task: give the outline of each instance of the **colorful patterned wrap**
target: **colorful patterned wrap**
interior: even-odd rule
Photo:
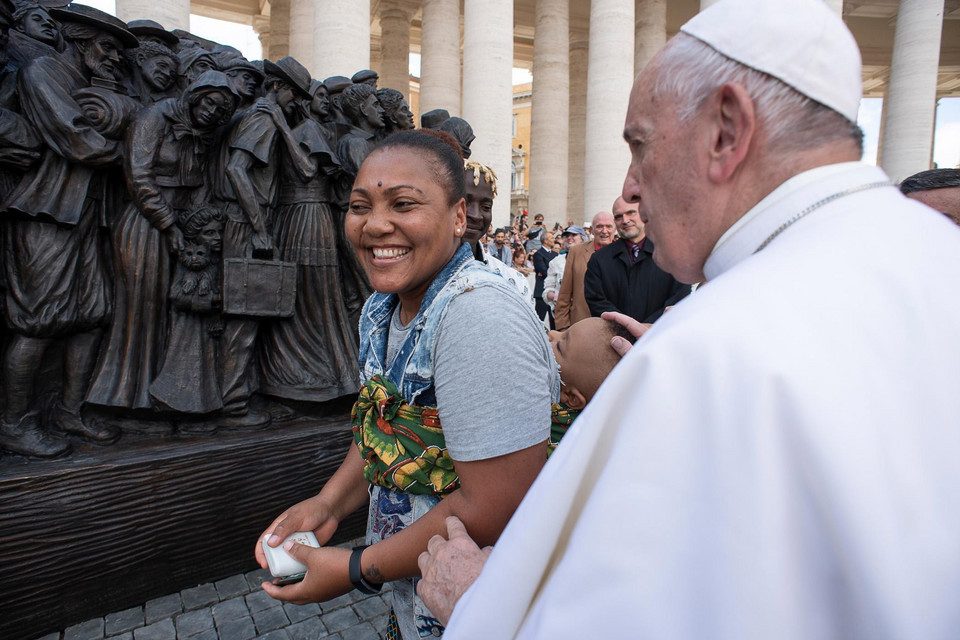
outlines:
[[[409,405],[402,397],[397,387],[386,376],[374,376],[361,387],[359,396],[351,412],[352,428],[354,440],[365,463],[364,476],[372,484],[407,493],[433,495],[443,498],[459,487],[459,480],[452,460],[447,451],[436,408]]]
[[[573,422],[582,411],[573,409],[562,403],[555,403],[551,405],[551,428],[547,453],[548,457],[552,454]]]

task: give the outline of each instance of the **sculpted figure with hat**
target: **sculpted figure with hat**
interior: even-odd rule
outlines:
[[[62,55],[41,57],[30,62],[20,72],[20,103],[27,118],[43,135],[48,147],[40,164],[27,171],[2,206],[19,218],[8,220],[2,259],[7,281],[5,312],[13,334],[4,359],[6,401],[0,431],[0,447],[33,456],[56,456],[69,451],[69,443],[52,432],[72,433],[98,443],[110,443],[118,436],[114,429],[84,421],[80,411],[95,362],[103,327],[108,323],[111,309],[108,256],[104,254],[98,191],[90,188],[99,171],[119,162],[122,144],[100,135],[72,94],[98,79],[115,84],[124,48],[138,45],[136,39],[119,19],[85,5],[50,9],[50,13],[62,23],[61,33],[68,43]],[[43,428],[35,402],[37,365],[54,337],[66,341],[62,388]]]

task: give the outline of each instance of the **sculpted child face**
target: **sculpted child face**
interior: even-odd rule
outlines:
[[[321,118],[329,117],[330,112],[330,103],[328,91],[323,85],[320,85],[314,95],[310,105],[310,111]]]
[[[402,99],[399,105],[392,115],[392,119],[397,128],[404,130],[415,129],[415,124],[413,115],[406,101]]]

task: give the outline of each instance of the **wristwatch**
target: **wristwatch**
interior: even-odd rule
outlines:
[[[367,581],[363,575],[361,567],[361,558],[363,551],[370,545],[362,545],[353,548],[349,561],[349,578],[354,587],[362,593],[369,595],[373,595],[378,594],[381,590],[383,584],[375,584]]]

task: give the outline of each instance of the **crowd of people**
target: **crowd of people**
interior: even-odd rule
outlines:
[[[564,228],[543,273],[543,301],[554,305],[557,330],[545,337],[520,281],[501,268],[526,265],[503,228],[484,246],[496,177],[481,164],[461,166],[453,145],[419,132],[400,133],[366,157],[353,188],[345,227],[376,292],[366,303],[359,354],[364,388],[352,414],[356,446],[317,496],[283,512],[263,534],[309,568],[300,584],[263,586],[273,597],[299,602],[329,599],[354,588],[375,593],[385,581],[396,581],[387,637],[510,638],[589,637],[750,638],[951,638],[960,623],[953,588],[960,583],[960,437],[959,302],[943,294],[943,284],[960,277],[960,229],[918,199],[956,216],[958,189],[951,175],[924,176],[906,198],[880,169],[861,163],[862,135],[855,123],[861,94],[859,49],[841,19],[819,0],[721,0],[689,21],[641,73],[633,87],[624,133],[633,156],[620,200],[592,220],[592,237],[572,224]],[[347,512],[369,503],[368,545],[350,551],[282,542],[298,529],[313,529],[324,542]],[[660,293],[658,303],[626,293],[624,283]]]

